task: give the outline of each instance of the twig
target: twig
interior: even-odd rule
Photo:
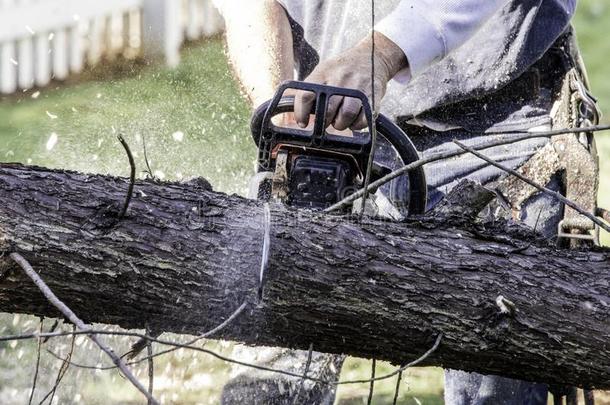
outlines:
[[[93,334],[100,335],[123,336],[137,337],[144,341],[157,341],[154,337],[136,332],[118,331],[98,330],[91,329],[71,332],[59,331],[61,332],[34,333],[22,334],[18,335],[0,336],[0,342],[16,340],[23,340],[41,337],[48,340],[48,338],[75,335],[89,335]],[[185,343],[187,345],[191,345],[202,339],[209,337],[221,330],[233,321],[247,306],[247,302],[245,302],[228,318],[219,325],[209,331],[204,333]],[[116,369],[117,366],[102,367],[73,364],[77,367],[86,369],[107,370]],[[181,347],[176,346],[174,347],[154,354],[149,358],[154,358],[180,349]],[[140,359],[129,362],[127,365],[135,365],[148,360],[149,355]],[[56,354],[48,350],[49,353],[55,357],[59,357]]]
[[[39,337],[37,340],[37,356],[33,381],[28,403],[28,405],[31,405],[36,388],[39,371],[40,361],[41,349],[42,339]],[[45,318],[41,317],[40,322],[39,332],[42,333],[43,327],[44,319]]]
[[[384,375],[380,377],[377,377],[372,380],[377,381],[384,380],[392,377],[400,373],[409,368],[419,364],[424,361],[433,353],[434,353],[439,346],[442,340],[443,335],[441,332],[437,337],[432,347],[421,356],[415,360],[397,369],[390,373]],[[337,385],[346,384],[366,383],[372,381],[370,380],[352,380],[350,381],[336,382]]]
[[[303,374],[303,378],[301,380],[298,388],[293,397],[292,405],[298,404],[297,403],[297,401],[303,388],[310,366],[312,360],[313,350],[313,343],[311,343],[308,350],[308,355]]]
[[[376,360],[374,357],[372,360],[371,373],[371,377],[370,381],[368,397],[367,401],[367,405],[371,405],[373,397],[374,391],[375,376],[376,366]]]
[[[147,173],[152,180],[155,180],[155,177],[150,166],[147,156],[146,144],[145,137],[146,136],[142,135],[143,146],[143,150],[144,158],[147,169],[148,170],[144,172]]]
[[[171,351],[182,348],[202,352],[227,362],[265,371],[275,372],[280,374],[304,379],[329,385],[360,384],[365,383],[369,383],[371,379],[352,380],[342,381],[329,381],[300,374],[244,362],[226,357],[207,349],[186,344],[178,343],[156,338],[139,333],[133,332],[113,331],[88,329],[90,330],[85,330],[70,332],[64,332],[44,333],[39,336],[57,337],[61,336],[87,334],[85,335],[102,335],[131,336],[138,337],[149,340],[152,342],[174,347]],[[416,365],[427,359],[439,346],[442,340],[443,335],[439,333],[432,347],[417,359],[401,367],[390,373],[379,377],[375,377],[374,381],[385,380],[401,373],[408,368]],[[0,337],[0,341],[18,340],[29,339],[39,337],[34,333],[28,334]],[[73,366],[86,369],[103,370],[107,370],[112,368],[83,365],[76,363],[71,363]],[[53,356],[58,357],[55,353],[49,351]]]
[[[42,405],[45,401],[50,395],[49,405],[52,405],[55,393],[67,371],[70,365],[75,343],[75,335],[73,335],[72,338],[69,352],[64,359],[59,359],[63,361],[62,362],[59,369],[55,382],[52,388],[42,399],[39,404]]]
[[[398,373],[397,379],[394,396],[392,404],[395,405],[397,404],[397,402],[399,394],[400,386],[403,372],[402,371]]]
[[[55,319],[53,324],[52,325],[50,329],[49,327],[49,332],[54,332],[58,326],[60,321],[59,319]],[[48,341],[49,337],[45,337],[47,338],[44,338],[43,343],[46,343]]]
[[[134,159],[130,149],[128,145],[120,133],[117,137],[120,142],[124,148],[127,154],[130,166],[130,181],[125,201],[122,209],[118,217],[119,220],[123,218],[125,215],[129,206],[129,204],[132,198],[135,181],[136,171],[136,167]]]
[[[151,397],[153,396],[154,382],[154,361],[152,355],[153,355],[152,344],[150,341],[147,341],[147,346],[148,368],[148,391]],[[152,403],[149,399],[148,405],[152,405]],[[151,334],[148,330],[146,334]]]
[[[37,332],[15,335],[0,336],[0,342],[31,339],[41,337],[47,339],[55,337],[59,337],[77,335],[93,335],[91,334],[99,335],[122,336],[138,337],[147,340],[155,341],[155,338],[141,333],[124,331],[114,331],[104,330],[89,329],[85,330],[79,330],[70,332],[66,331],[53,332],[37,333]],[[206,333],[186,343],[193,343],[203,338],[207,337],[221,329],[221,327],[226,325],[231,318],[229,318],[220,325]],[[232,316],[232,318],[246,306],[245,302]],[[158,355],[162,352],[156,354]]]
[[[588,126],[575,128],[567,128],[545,131],[535,131],[545,136],[553,136],[565,134],[576,134],[588,132],[597,132],[610,130],[610,125],[596,125],[592,126]],[[494,131],[484,132],[480,134],[474,134],[474,136],[481,135],[501,135],[514,134],[527,133],[531,130],[520,130],[516,131],[512,130],[506,130],[504,131]]]
[[[605,126],[593,126],[577,128],[562,129],[550,131],[528,131],[492,132],[473,134],[473,136],[480,135],[515,135],[508,137],[482,142],[472,149],[477,150],[481,150],[489,148],[518,142],[530,139],[549,137],[562,134],[573,133],[592,132],[610,130],[610,125]],[[458,156],[467,152],[459,149],[454,151],[439,152],[422,159],[417,160],[394,171],[371,183],[366,189],[367,192],[371,192],[392,180],[406,173],[429,163]],[[363,188],[345,198],[324,210],[327,213],[335,211],[346,207],[364,195],[365,189]]]
[[[49,302],[54,306],[69,320],[79,329],[89,332],[90,328],[81,320],[75,315],[73,311],[62,302],[50,289],[35,271],[26,259],[18,253],[11,253],[10,257],[17,263],[40,290]],[[133,385],[153,404],[158,404],[158,401],[148,393],[146,389],[137,379],[118,356],[107,346],[98,339],[97,335],[88,333],[88,337],[103,351],[111,358],[113,362]]]
[[[244,311],[247,306],[248,302],[244,302],[224,321],[220,324],[214,328],[202,334],[191,340],[186,342],[187,345],[191,345],[194,344],[200,340],[207,338],[215,334],[226,327],[228,325],[240,314]],[[177,346],[176,348],[168,349],[157,353],[151,356],[146,357],[129,363],[130,365],[135,364],[148,359],[148,357],[153,358],[166,354],[167,354],[179,349]]]
[[[279,369],[241,361],[227,357],[205,348],[168,341],[134,333],[133,335],[137,335],[163,345],[173,346],[178,349],[187,349],[205,353],[225,362],[239,365],[250,368],[279,374],[333,386],[337,385],[358,384],[370,383],[372,381],[379,381],[388,379],[402,372],[408,368],[417,365],[425,360],[439,347],[443,335],[439,334],[436,339],[434,345],[419,358],[387,374],[371,379],[366,379],[339,381],[331,381]],[[105,370],[109,368],[71,363],[71,365],[79,368],[99,370]],[[53,356],[57,357],[57,355],[49,351]],[[112,332],[106,331],[106,334],[112,334]],[[93,331],[88,332],[93,334]]]
[[[498,168],[518,178],[526,183],[551,196],[562,202],[589,219],[606,231],[610,232],[610,227],[593,214],[588,212],[577,204],[557,192],[540,185],[516,171],[503,165],[456,140],[453,140],[454,143],[464,150],[471,153],[477,157]]]

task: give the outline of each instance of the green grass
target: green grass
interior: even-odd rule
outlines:
[[[212,40],[195,47],[184,49],[183,62],[176,70],[127,63],[111,80],[101,80],[102,72],[95,71],[88,73],[76,84],[28,92],[17,97],[8,97],[0,103],[0,160],[25,162],[50,167],[60,167],[83,171],[127,175],[129,168],[125,153],[116,139],[117,133],[123,133],[136,158],[137,167],[144,171],[143,146],[144,139],[151,168],[161,178],[179,180],[195,176],[206,176],[218,190],[229,192],[244,192],[247,181],[254,165],[255,151],[248,134],[249,110],[232,79],[222,53],[221,40]],[[47,144],[53,133],[58,139],[54,147],[48,151]]]
[[[143,143],[145,138],[150,166],[157,176],[174,181],[204,175],[218,191],[244,193],[248,177],[253,172],[255,151],[248,134],[249,109],[232,79],[223,54],[221,40],[215,39],[183,49],[181,65],[172,71],[163,67],[121,62],[95,69],[68,83],[0,99],[0,161],[16,161],[50,167],[59,167],[83,171],[127,175],[128,165],[125,154],[115,137],[122,132],[134,153],[139,171],[144,170]],[[155,362],[158,395],[168,402],[217,404],[220,390],[229,373],[228,365],[200,354],[182,352]],[[575,23],[594,93],[599,99],[603,111],[610,112],[610,88],[608,60],[610,40],[605,31],[610,25],[610,4],[605,0],[581,0]],[[140,397],[117,373],[70,370],[60,390],[61,403],[125,403],[139,401]],[[27,397],[34,358],[34,342],[22,342],[15,346],[0,345],[0,403],[11,403],[11,398],[19,398],[19,404]],[[400,404],[442,404],[442,370],[436,368],[416,369],[406,372],[400,396]],[[601,162],[600,205],[610,207],[610,177],[603,174],[609,173],[610,141],[609,135],[599,134],[598,140]],[[368,393],[368,384],[340,387],[337,400],[341,405],[362,404]],[[37,323],[32,317],[22,317],[13,325],[13,315],[4,315],[0,321],[3,334],[34,328]],[[366,378],[370,372],[370,364],[367,360],[349,359],[343,369],[343,378]],[[392,403],[395,379],[376,384],[374,404]],[[47,388],[53,382],[58,361],[43,353],[44,374],[40,385]],[[106,361],[102,355],[91,355],[86,344],[77,345],[76,360],[88,364]],[[212,348],[231,354],[231,347],[223,343],[210,343]],[[124,339],[115,339],[110,343],[125,351],[129,343]],[[377,376],[393,369],[388,363],[378,363]],[[52,349],[66,352],[68,341],[50,344]],[[46,146],[53,133],[58,139],[52,149]],[[145,368],[139,368],[140,377],[145,380]]]

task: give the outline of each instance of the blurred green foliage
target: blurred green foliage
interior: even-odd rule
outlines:
[[[588,71],[592,92],[598,99],[603,115],[602,122],[610,123],[610,68],[608,56],[610,52],[610,37],[607,32],[610,27],[610,3],[606,0],[579,0],[577,11],[574,21],[579,42],[585,63]],[[598,133],[596,138],[600,161],[600,186],[598,200],[600,207],[610,207],[610,163],[610,133]],[[602,240],[605,245],[610,245],[610,234],[602,232]]]

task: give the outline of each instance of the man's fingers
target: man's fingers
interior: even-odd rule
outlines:
[[[315,93],[312,92],[299,90],[295,93],[294,112],[294,116],[297,123],[301,128],[306,128],[309,122],[310,113],[315,102]]]
[[[350,97],[345,97],[341,106],[337,114],[333,123],[334,128],[341,131],[346,129],[352,126],[358,118],[362,108],[362,104],[360,100],[356,98]]]
[[[364,109],[362,108],[358,116],[354,121],[350,127],[350,129],[355,130],[360,130],[366,128],[367,128],[368,124],[367,118],[366,118]]]
[[[326,112],[325,123],[325,128],[331,125],[334,121],[343,102],[344,98],[343,96],[331,96],[329,100]]]

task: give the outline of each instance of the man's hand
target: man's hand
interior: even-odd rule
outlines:
[[[371,74],[371,55],[372,39],[368,37],[355,46],[336,57],[321,62],[304,81],[359,90],[366,94],[370,101],[372,97]],[[380,101],[385,94],[387,83],[401,70],[408,67],[407,58],[399,47],[383,35],[375,31],[375,70],[374,87],[376,104]],[[342,130],[350,128],[355,130],[365,128],[367,123],[360,101],[357,99],[334,96],[329,101],[326,119],[327,126],[332,124],[335,129]],[[298,91],[295,97],[295,116],[298,126],[303,127],[308,126],[310,114],[315,98],[312,92]]]

